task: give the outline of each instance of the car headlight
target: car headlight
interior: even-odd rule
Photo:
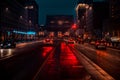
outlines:
[[[0,46],[3,46],[3,44],[0,44]]]
[[[8,45],[9,46],[11,46],[10,42]]]

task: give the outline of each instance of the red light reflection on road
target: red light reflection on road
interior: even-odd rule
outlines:
[[[73,53],[68,46],[69,45],[67,45],[64,43],[62,43],[61,46],[61,51],[60,62],[61,66],[63,69],[67,69],[70,74],[72,70],[73,72],[74,70],[73,71],[74,66],[79,66],[79,65],[78,61]],[[71,45],[69,46],[73,46],[75,45]],[[69,70],[69,68],[70,68],[70,69]]]
[[[69,46],[73,48],[74,46],[74,44],[68,44]]]
[[[104,65],[104,67],[107,63],[104,59],[108,57],[108,53],[107,53],[104,51],[97,50],[96,52],[97,56],[97,63],[100,65]]]
[[[102,51],[98,50],[96,52],[97,56],[97,60],[100,62],[105,62],[104,58],[105,59],[109,59],[113,61],[113,60],[117,60],[115,61],[120,60],[118,56],[111,55],[111,54],[106,51]]]
[[[49,52],[54,48],[52,47],[43,47],[43,51],[42,56],[45,57],[46,57]]]
[[[42,70],[41,72],[42,72],[40,76],[41,80],[49,80],[47,79],[54,80],[70,80],[68,79],[75,80],[81,80],[81,78],[85,75],[85,71],[83,67],[77,59],[73,52],[71,50],[68,45],[63,42],[64,43],[59,44],[61,45],[57,47],[55,51],[54,51],[52,55],[50,55],[48,60],[46,64]],[[48,47],[45,47],[44,50],[46,51],[50,50],[49,49]],[[46,50],[47,48],[48,50]]]
[[[107,57],[108,55],[108,53],[104,51],[97,50],[96,52],[98,56]]]

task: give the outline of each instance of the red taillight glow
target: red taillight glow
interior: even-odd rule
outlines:
[[[106,45],[107,45],[107,43],[103,43]]]
[[[42,54],[43,57],[46,57],[49,52],[54,48],[52,47],[43,47],[43,51],[44,50]]]
[[[101,43],[97,42],[96,45],[97,45]]]

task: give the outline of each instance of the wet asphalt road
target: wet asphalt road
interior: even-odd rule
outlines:
[[[14,49],[0,49],[2,54],[3,60],[0,60],[0,80],[49,80],[47,79],[56,80],[68,80],[68,79],[72,80],[76,80],[80,79],[80,80],[88,78],[90,78],[90,76],[79,61],[77,59],[73,53],[70,49],[65,43],[57,42],[58,43],[53,46],[46,46],[33,44],[27,45],[22,45]],[[45,62],[46,60],[46,63],[43,68],[42,68],[40,72],[38,72],[41,67]],[[48,56],[50,58],[47,60]],[[35,79],[36,77],[37,75],[37,79]],[[39,75],[36,74],[39,73]],[[55,49],[54,51],[52,50]],[[51,54],[53,55],[50,55]],[[6,57],[8,58],[5,58]]]
[[[83,55],[84,54],[86,56],[99,66],[114,78],[116,79],[114,80],[120,80],[120,50],[113,49],[111,48],[107,48],[106,50],[98,49],[94,49],[96,48],[92,45],[86,44],[82,45],[80,44],[76,44],[76,48],[80,50],[78,51],[81,51]]]
[[[48,60],[44,65],[44,68],[43,66],[41,70],[40,70],[38,75],[37,76],[36,80],[49,80],[47,79],[52,80],[88,80],[86,79],[91,77],[90,76],[84,68],[80,62],[81,61],[78,61],[76,57],[70,49],[69,46],[70,46],[75,46],[73,45],[67,45],[64,43],[62,43],[58,45],[52,55],[51,54]]]

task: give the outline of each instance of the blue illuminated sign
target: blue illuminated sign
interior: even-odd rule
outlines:
[[[12,32],[16,33],[21,34],[33,35],[35,35],[37,33],[33,31],[24,32],[20,31],[13,30],[15,31]]]
[[[30,31],[26,33],[30,35],[35,35],[37,33],[35,32]]]

